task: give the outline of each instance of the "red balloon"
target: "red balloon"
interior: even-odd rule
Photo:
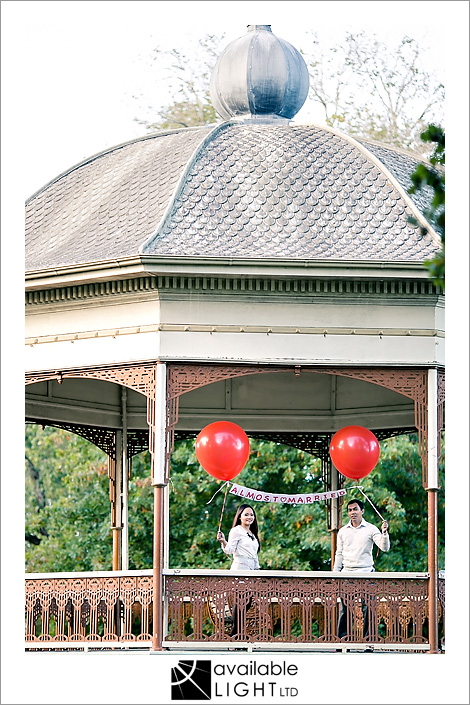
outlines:
[[[334,465],[340,473],[349,478],[357,480],[362,478],[369,474],[374,468],[378,461],[380,453],[380,447],[376,436],[369,430],[361,426],[347,426],[338,431],[333,437],[330,443],[330,455]]]
[[[217,479],[227,481],[239,474],[247,462],[250,451],[249,439],[243,429],[233,422],[225,421],[219,421],[210,424],[203,429],[196,438],[195,449],[196,455],[201,466],[211,475]]]

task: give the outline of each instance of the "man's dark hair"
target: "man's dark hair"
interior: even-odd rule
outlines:
[[[347,506],[347,510],[351,504],[356,504],[361,508],[359,509],[364,510],[364,505],[362,501],[357,499],[352,499],[348,501]]]

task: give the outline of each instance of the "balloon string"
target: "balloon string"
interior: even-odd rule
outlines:
[[[214,494],[211,498],[206,504],[206,505],[212,502],[212,501],[218,492],[222,489],[224,485],[222,484],[219,488]],[[226,484],[228,488],[229,483],[228,480],[226,483]]]
[[[359,489],[361,493],[367,500],[370,503],[374,510],[382,520],[382,521],[386,521],[385,520],[377,509],[372,502],[363,491],[361,486],[356,485],[358,486],[353,486],[347,489]]]
[[[218,529],[218,531],[219,533],[221,529],[221,525],[224,511],[226,499],[228,491],[229,486],[229,482],[227,480],[226,487],[226,488],[224,500],[221,513]]]

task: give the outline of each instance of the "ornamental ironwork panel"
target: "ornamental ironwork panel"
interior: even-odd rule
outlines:
[[[178,642],[243,641],[256,642],[309,643],[395,643],[404,644],[427,643],[428,591],[428,579],[346,578],[337,577],[313,578],[281,577],[241,577],[232,575],[228,572],[227,576],[167,576],[165,582],[165,595],[168,606],[167,640]],[[339,630],[341,609],[345,614],[343,634]]]
[[[428,401],[427,378],[427,369],[406,369],[319,367],[296,365],[292,368],[275,366],[257,366],[202,364],[197,365],[176,363],[167,365],[167,427],[168,431],[167,450],[170,455],[174,445],[174,430],[178,420],[178,403],[180,395],[209,384],[227,379],[255,374],[285,372],[292,369],[297,377],[304,373],[328,374],[349,377],[381,386],[401,394],[413,400],[415,409],[415,426],[418,432],[418,448],[422,464],[423,485],[427,487],[427,452],[428,440],[427,405]],[[438,375],[440,409],[443,409],[443,372]],[[443,427],[443,415],[442,410],[438,418],[439,436]],[[323,447],[322,454],[326,453]]]
[[[91,577],[32,579],[26,579],[26,633],[25,638],[27,642],[48,641],[53,642],[73,641],[96,642],[119,641],[134,641],[151,642],[153,626],[153,581],[151,576],[100,577],[95,575]]]
[[[60,385],[66,378],[87,378],[110,382],[127,387],[144,395],[147,399],[148,445],[151,455],[151,476],[153,481],[155,466],[155,425],[157,421],[155,408],[156,402],[156,370],[158,362],[153,363],[117,366],[111,366],[82,369],[78,368],[59,371],[40,373],[26,373],[26,384],[55,379]],[[167,452],[167,474],[168,474],[170,452]],[[130,436],[132,440],[132,431]]]
[[[403,369],[320,367],[296,365],[292,368],[275,366],[212,364],[193,364],[167,363],[167,379],[165,481],[168,482],[171,454],[174,448],[175,430],[178,419],[179,397],[186,392],[223,380],[249,375],[282,372],[292,369],[296,376],[306,373],[337,375],[357,379],[381,386],[401,394],[413,400],[415,408],[415,426],[418,432],[420,457],[422,462],[423,484],[427,487],[427,453],[428,439],[427,408],[428,398],[426,369]],[[116,383],[130,388],[146,396],[147,400],[147,421],[149,428],[149,448],[151,455],[151,467],[152,483],[154,476],[156,413],[156,374],[157,362],[152,363],[118,366],[89,369],[78,369],[26,375],[26,384],[55,379],[60,383],[65,379],[71,377],[92,378]],[[444,372],[438,371],[438,429],[440,437],[443,426],[444,387]],[[317,451],[322,459],[326,459],[326,448],[325,441],[316,441]]]
[[[165,621],[163,629],[167,643],[176,642],[246,642],[322,644],[360,643],[385,644],[411,644],[428,644],[428,578],[371,576],[358,578],[329,573],[313,577],[279,576],[242,576],[228,571],[223,575],[164,575]],[[84,574],[71,577],[26,579],[25,612],[26,642],[69,642],[140,642],[151,645],[153,626],[153,580],[151,575],[121,575],[114,577]],[[438,616],[442,644],[444,640],[444,593],[440,584]],[[342,634],[340,619],[342,609],[344,613]]]

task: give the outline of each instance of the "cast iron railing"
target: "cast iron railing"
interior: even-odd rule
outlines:
[[[270,643],[339,645],[344,644],[385,644],[428,645],[427,625],[428,611],[428,573],[350,573],[271,571],[244,572],[169,570],[165,577],[165,593],[169,630],[166,639],[167,643],[254,642]],[[340,638],[338,634],[338,618],[341,600],[346,611],[345,634]]]
[[[75,643],[80,642],[108,644],[125,642],[135,646],[150,646],[153,628],[152,619],[153,582],[152,571],[116,571],[118,572],[26,574],[26,641],[45,646],[60,642]]]
[[[271,646],[286,644],[316,648],[363,644],[413,648],[425,651],[428,644],[427,624],[429,575],[424,573],[353,573],[271,571],[181,570],[164,570],[163,647],[233,645],[233,642]],[[62,646],[66,644],[125,645],[150,649],[153,629],[153,595],[152,570],[91,573],[33,574],[26,575],[26,647]],[[439,621],[441,642],[443,638],[445,581],[442,573],[439,582]],[[341,600],[346,612],[346,635],[338,637],[338,616]]]

